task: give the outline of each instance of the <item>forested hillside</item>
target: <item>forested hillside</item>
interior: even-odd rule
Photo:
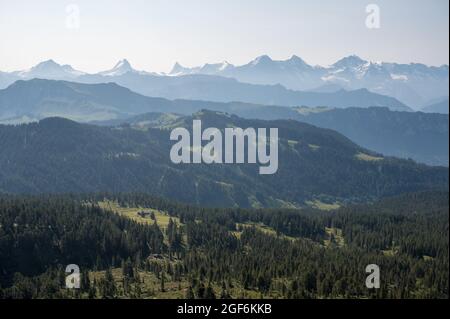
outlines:
[[[211,206],[234,207],[282,207],[305,206],[307,202],[316,201],[332,204],[368,200],[407,192],[448,187],[448,169],[420,165],[410,161],[385,157],[360,147],[338,133],[291,120],[267,121],[242,119],[238,117],[209,111],[202,111],[191,116],[178,118],[167,127],[156,128],[125,126],[111,128],[82,124],[59,118],[48,118],[37,123],[15,126],[0,126],[0,167],[0,193],[42,193],[93,192],[104,191],[119,192],[142,191],[184,202]],[[170,141],[170,128],[181,126],[190,128],[193,119],[201,119],[203,128],[214,127],[221,129],[228,127],[279,128],[279,148],[278,171],[272,175],[262,175],[258,173],[259,165],[251,164],[173,164],[169,157],[170,149],[175,142]]]
[[[294,107],[287,107],[281,100],[278,104],[272,98],[264,98],[267,88],[258,94],[258,104],[241,102],[240,98],[232,99],[228,103],[207,101],[206,96],[201,100],[170,100],[157,97],[163,95],[155,94],[148,96],[143,96],[114,83],[84,84],[71,82],[37,79],[26,81],[18,81],[6,89],[0,91],[0,123],[13,124],[40,120],[47,117],[63,117],[81,122],[104,123],[120,123],[149,112],[176,113],[190,115],[203,109],[225,112],[245,118],[270,120],[293,119],[337,131],[361,146],[385,155],[408,158],[427,164],[448,166],[448,114],[426,114],[419,112],[405,112],[388,110],[392,103],[379,103],[364,96],[369,92],[362,90],[351,92],[340,91],[332,94],[322,103],[308,103],[299,100]],[[333,109],[334,103],[347,95],[360,96],[347,102],[338,102],[342,108]],[[192,76],[169,79],[183,82]],[[203,74],[191,77],[202,83]],[[322,108],[298,107],[306,105],[318,105]],[[153,90],[153,82],[145,86]],[[314,97],[316,93],[303,93]],[[109,76],[104,82],[112,82]],[[219,90],[218,94],[223,94],[223,90]],[[201,94],[206,90],[203,86]],[[227,95],[225,100],[231,97]]]
[[[100,194],[76,196],[4,197],[0,198],[0,297],[5,298],[200,298],[245,298],[256,297],[279,298],[448,298],[448,192],[428,192],[404,195],[372,204],[344,207],[334,212],[276,209],[269,210],[223,209],[209,209],[183,205],[142,194]],[[79,265],[82,273],[80,290],[64,289],[65,267],[68,263]],[[373,291],[365,287],[365,266],[376,263],[381,268],[381,288]],[[152,212],[147,216],[138,215],[143,211]]]
[[[301,107],[295,108],[255,105],[240,103],[229,103],[223,105],[222,109],[231,114],[250,119],[276,120],[283,119],[292,119],[324,128],[335,130],[359,145],[387,156],[393,156],[401,158],[410,158],[418,162],[432,165],[449,166],[449,116],[442,114],[428,114],[420,112],[399,112],[380,107],[335,109],[327,108],[313,108]],[[158,120],[168,123],[177,114],[160,114],[153,112],[133,116],[127,119],[120,119],[97,122],[102,125],[119,125],[123,123],[136,124],[145,123],[156,126],[161,125]],[[179,103],[185,105],[188,110],[199,104],[192,101],[175,101]],[[200,103],[203,107],[212,110],[216,109],[217,105],[205,103]]]

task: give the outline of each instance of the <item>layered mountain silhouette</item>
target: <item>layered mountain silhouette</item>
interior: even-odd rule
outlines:
[[[305,205],[309,201],[343,202],[369,200],[405,192],[448,187],[448,169],[430,167],[405,160],[385,157],[360,147],[335,131],[319,128],[292,120],[265,121],[244,119],[231,115],[203,110],[191,116],[166,118],[159,127],[126,125],[117,127],[103,127],[77,123],[63,118],[49,118],[36,123],[17,126],[0,125],[0,164],[2,168],[0,175],[0,192],[15,193],[34,193],[93,192],[106,191],[117,192],[143,191],[185,202],[211,206],[266,207],[288,207]],[[216,127],[220,129],[231,126],[246,128],[275,127],[279,128],[279,168],[275,175],[259,175],[257,164],[173,164],[169,157],[170,149],[174,142],[169,140],[170,128],[174,125],[190,128],[193,119],[201,119],[203,127]]]
[[[342,108],[349,107],[361,107],[382,106],[401,111],[411,111],[410,108],[394,98],[370,92],[366,89],[361,89],[350,91],[342,89],[335,92],[319,92],[297,91],[287,89],[281,85],[263,85],[244,83],[231,78],[209,75],[188,75],[176,77],[152,75],[146,75],[130,72],[119,76],[114,77],[113,81],[118,84],[141,94],[154,97],[162,97],[170,99],[180,99],[201,100],[219,102],[241,102],[273,105],[296,106],[325,106]],[[100,83],[113,80],[96,75],[85,75],[76,80],[86,83]]]
[[[187,68],[177,62],[168,74],[140,71],[134,69],[126,59],[119,61],[112,69],[94,74],[88,74],[78,71],[67,65],[60,65],[51,60],[43,62],[28,70],[8,73],[0,71],[0,88],[4,88],[18,80],[37,78],[67,80],[85,83],[99,83],[114,82],[144,95],[169,98],[196,99],[224,102],[238,101],[252,103],[294,106],[364,107],[375,106],[384,106],[396,110],[408,110],[407,105],[413,106],[416,110],[436,99],[448,95],[448,66],[434,67],[418,64],[376,63],[364,60],[356,56],[345,57],[334,64],[326,67],[309,65],[298,56],[294,56],[284,61],[276,61],[267,56],[260,56],[246,65],[235,66],[227,62],[207,64],[201,67]]]
[[[291,119],[309,123],[317,126],[336,130],[360,145],[386,155],[409,158],[428,164],[448,166],[448,115],[390,111],[386,108],[351,108],[341,109],[271,106],[237,102],[228,103],[188,100],[169,100],[161,98],[153,98],[141,95],[114,83],[92,84],[84,84],[72,82],[36,79],[27,81],[18,81],[6,89],[0,91],[0,123],[13,124],[39,120],[48,117],[63,117],[82,122],[94,122],[102,124],[119,124],[144,113],[152,112],[171,113],[188,115],[203,109],[226,112],[250,119],[264,119],[268,120]]]
[[[289,90],[280,85],[257,85],[239,82],[235,79],[206,75],[191,75],[176,77],[152,75],[136,71],[137,72],[127,72],[121,75],[115,76],[91,75],[83,75],[76,78],[76,82],[88,83],[92,84],[113,82],[143,95],[155,97],[162,97],[170,99],[179,99],[200,100],[218,102],[232,102],[236,101],[259,104],[291,106],[324,106],[342,108],[354,106],[359,107],[384,106],[394,110],[409,111],[409,108],[397,100],[389,97],[373,93],[365,89],[353,91],[340,90],[336,92],[303,92]],[[2,94],[6,92],[16,90],[16,85],[5,89]],[[119,70],[119,74],[123,69],[119,67],[108,72],[113,73]],[[26,86],[23,81],[17,86],[21,87]],[[36,78],[34,83],[39,83]]]
[[[226,62],[215,64],[207,64],[202,67],[186,68],[177,63],[171,71],[172,75],[195,74],[203,74],[218,75],[235,78],[240,81],[257,84],[280,84],[289,89],[298,90],[310,90],[319,91],[324,87],[328,88],[332,85],[336,90],[343,89],[352,90],[364,88],[376,93],[394,97],[404,103],[417,109],[431,99],[443,96],[448,96],[449,74],[448,65],[437,67],[432,67],[416,63],[404,64],[367,61],[355,55],[345,57],[330,66],[325,67],[319,66],[311,66],[299,57],[294,55],[289,59],[281,61],[273,60],[265,54],[242,66],[234,66]]]

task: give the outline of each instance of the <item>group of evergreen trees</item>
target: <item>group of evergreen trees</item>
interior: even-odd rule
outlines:
[[[168,281],[188,283],[184,294],[186,298],[238,298],[246,295],[231,295],[234,286],[240,286],[243,292],[254,291],[265,297],[296,298],[448,298],[448,192],[428,192],[404,195],[377,203],[344,207],[334,212],[323,212],[311,209],[298,210],[230,209],[201,208],[170,202],[143,194],[109,194],[26,197],[0,197],[0,298],[113,298],[124,297],[141,298],[144,293],[142,273],[153,273],[159,280],[159,291],[164,292]],[[117,201],[122,206],[152,208],[167,212],[171,217],[166,228],[162,228],[155,222],[145,225],[102,209],[95,203],[106,198]],[[64,289],[66,264],[78,264],[82,270],[81,289],[73,291]],[[381,269],[381,288],[370,290],[365,285],[365,266],[376,263]],[[338,230],[344,244],[338,245],[333,235],[325,229]],[[121,268],[121,281],[119,287],[111,268]],[[102,277],[89,275],[91,271],[102,272]],[[267,232],[256,225],[264,225],[274,232]]]

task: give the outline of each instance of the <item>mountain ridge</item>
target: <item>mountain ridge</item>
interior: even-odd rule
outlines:
[[[413,106],[418,109],[421,104],[428,100],[444,95],[448,95],[448,65],[437,66],[429,66],[419,63],[412,63],[406,64],[386,62],[374,62],[365,60],[355,55],[346,56],[329,66],[311,66],[295,55],[286,60],[272,60],[268,55],[263,55],[243,65],[229,67],[225,70],[218,70],[212,74],[235,78],[243,82],[258,84],[281,84],[287,88],[295,90],[314,90],[324,85],[334,84],[346,89],[366,88],[374,92],[394,97],[406,104]],[[179,73],[176,75],[187,74],[203,74],[202,67],[183,68],[184,73]]]
[[[182,66],[178,61],[169,73],[159,73],[134,70],[126,59],[120,60],[116,65],[122,63],[128,65],[117,72],[113,69],[90,74],[74,70],[64,70],[62,65],[56,76],[52,76],[45,72],[41,74],[27,71],[6,73],[0,74],[0,89],[19,79],[42,78],[87,81],[100,77],[118,77],[132,73],[165,77],[166,76],[178,77],[186,75],[212,75],[233,78],[245,83],[263,85],[275,85],[280,84],[289,89],[297,91],[315,91],[320,87],[332,84],[347,90],[353,90],[365,88],[372,92],[393,97],[405,104],[412,106],[417,110],[429,101],[442,96],[448,96],[449,71],[448,65],[436,66],[429,66],[419,63],[402,64],[398,63],[367,61],[355,55],[344,57],[329,66],[312,66],[296,55],[286,60],[273,60],[267,55],[258,57],[246,64],[236,66],[227,62],[215,63],[209,63],[191,68]],[[136,86],[128,87],[139,92]],[[123,82],[118,84],[127,85]],[[83,79],[86,75],[88,79]]]
[[[212,102],[233,102],[237,101],[249,103],[272,105],[295,106],[313,106],[347,107],[356,106],[360,107],[385,106],[395,110],[410,111],[410,109],[396,99],[370,92],[364,89],[352,91],[341,90],[334,92],[304,92],[288,90],[281,85],[265,86],[244,83],[228,78],[205,75],[191,75],[176,77],[163,77],[147,74],[128,72],[119,76],[112,77],[108,76],[97,76],[83,75],[75,81],[65,81],[72,83],[89,84],[114,83],[148,97],[159,97],[173,100],[178,99],[211,101]],[[56,80],[32,79],[30,83],[41,81],[54,81]],[[0,91],[4,94],[8,91],[9,87]]]
[[[86,84],[73,82],[35,79],[27,81],[18,81],[8,88],[0,91],[0,122],[11,124],[35,121],[46,117],[59,116],[83,122],[112,122],[119,123],[131,117],[150,112],[173,113],[188,115],[203,109],[226,112],[250,119],[255,118],[271,120],[282,119],[291,119],[308,123],[318,126],[336,130],[363,146],[383,154],[401,157],[409,157],[428,164],[448,166],[448,134],[448,116],[413,112],[402,112],[384,111],[380,108],[354,109],[311,108],[274,106],[237,102],[218,102],[178,99],[172,100],[143,96],[115,83]],[[422,141],[414,145],[415,141]]]
[[[164,129],[121,127],[104,127],[77,123],[63,118],[50,118],[39,122],[17,126],[0,125],[1,146],[0,163],[3,168],[0,178],[0,191],[11,193],[73,192],[77,193],[105,191],[142,191],[185,202],[210,206],[262,207],[301,206],[311,200],[332,201],[364,201],[416,190],[434,189],[448,185],[448,169],[430,167],[399,159],[384,157],[358,146],[337,132],[290,120],[265,121],[261,120],[249,120],[216,112],[203,111],[177,119],[179,125],[189,128],[194,118],[201,118],[203,127],[223,127],[231,125],[239,127],[279,127],[279,169],[275,175],[259,175],[257,165],[247,164],[226,165],[222,164],[173,164],[169,158],[170,149],[173,144],[169,138],[170,130]]]

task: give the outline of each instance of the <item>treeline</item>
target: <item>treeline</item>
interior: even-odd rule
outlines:
[[[50,197],[46,198],[0,198],[0,285],[9,287],[16,272],[24,276],[33,276],[43,273],[50,267],[75,263],[82,267],[101,269],[120,264],[122,260],[130,257],[139,258],[147,256],[151,253],[161,253],[166,250],[161,230],[156,226],[145,226],[123,217],[104,211],[97,206],[88,204],[63,197]]]
[[[168,281],[188,284],[183,295],[187,298],[232,298],[245,297],[245,291],[257,292],[261,297],[284,298],[448,298],[448,192],[427,192],[403,195],[372,204],[344,207],[334,212],[322,212],[311,209],[296,210],[232,209],[201,208],[167,201],[143,194],[105,194],[39,197],[0,197],[0,286],[0,296],[4,298],[112,298],[149,296],[139,274],[148,272],[156,275],[159,281],[159,291],[164,291]],[[172,218],[164,229],[156,223],[145,225],[101,209],[96,203],[106,199],[116,201],[125,207],[148,207],[167,212]],[[64,266],[73,263],[78,264],[84,272],[82,288],[74,293],[63,289]],[[365,266],[376,263],[381,269],[381,289],[367,289]],[[118,288],[110,269],[121,267],[121,284]],[[99,279],[89,278],[88,271],[103,271],[104,276]],[[256,225],[263,225],[274,231],[269,233]],[[236,286],[243,295],[236,295]]]

